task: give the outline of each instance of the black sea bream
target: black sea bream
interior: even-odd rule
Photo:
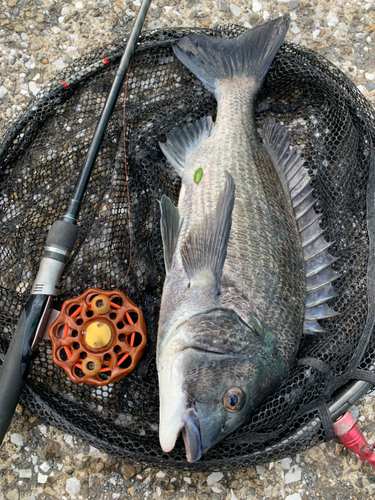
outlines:
[[[328,266],[334,259],[327,252],[328,244],[324,238],[315,212],[310,179],[299,153],[292,149],[286,131],[270,119],[266,122],[261,140],[256,130],[254,110],[256,96],[288,29],[289,16],[285,16],[248,31],[236,39],[222,39],[200,35],[184,37],[174,46],[174,53],[216,96],[218,107],[215,124],[208,116],[169,133],[166,142],[160,145],[166,157],[181,176],[182,185],[177,209],[165,195],[161,201],[161,223],[166,270],[159,323],[157,358],[160,393],[160,443],[165,452],[172,450],[179,433],[183,433],[188,461],[194,462],[207,450],[241,425],[285,379],[293,363],[303,330],[311,332],[321,329],[316,319],[335,315],[325,302],[335,295],[331,283],[337,276]]]

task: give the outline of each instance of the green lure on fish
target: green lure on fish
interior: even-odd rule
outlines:
[[[198,168],[195,173],[194,176],[194,182],[198,184],[200,183],[203,177],[203,170],[202,168]]]

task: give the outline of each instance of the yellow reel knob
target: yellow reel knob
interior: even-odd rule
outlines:
[[[82,371],[85,375],[89,376],[93,376],[97,374],[100,370],[102,366],[100,359],[94,356],[89,356],[83,360],[82,365]]]
[[[111,339],[111,331],[109,327],[106,323],[100,322],[92,322],[87,328],[85,341],[91,347],[95,349],[99,349],[107,346]]]
[[[109,311],[110,307],[110,301],[108,297],[104,295],[98,295],[92,300],[91,305],[92,311],[96,314],[105,314]]]

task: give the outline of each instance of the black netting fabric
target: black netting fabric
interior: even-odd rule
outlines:
[[[180,185],[179,177],[167,163],[158,145],[171,129],[209,114],[215,119],[216,100],[173,55],[171,47],[176,39],[196,31],[191,29],[170,29],[143,34],[132,61],[127,86],[125,125],[131,213],[132,262],[129,275],[123,284],[129,261],[129,227],[123,145],[123,94],[119,98],[109,123],[85,195],[78,222],[79,238],[63,275],[57,307],[65,300],[79,295],[90,287],[113,289],[119,286],[143,310],[148,330],[148,343],[142,359],[132,373],[120,381],[101,388],[71,382],[62,370],[51,362],[50,340],[44,340],[29,375],[23,402],[43,419],[117,456],[162,467],[199,469],[236,467],[268,461],[303,450],[332,437],[327,421],[327,405],[336,391],[358,376],[358,369],[370,375],[375,361],[373,239],[375,226],[374,167],[375,115],[372,108],[347,78],[331,64],[312,51],[284,43],[276,58],[257,103],[257,117],[260,129],[268,115],[287,127],[294,145],[301,148],[312,178],[327,240],[334,241],[331,253],[338,258],[332,267],[341,274],[334,286],[338,296],[330,303],[341,315],[322,322],[327,333],[303,337],[294,368],[282,386],[247,423],[192,465],[186,463],[183,441],[179,439],[173,452],[164,455],[158,441],[158,391],[155,352],[159,308],[165,274],[159,220],[159,201],[164,193],[177,203]],[[76,60],[64,74],[59,75],[43,89],[4,136],[0,149],[0,266],[0,359],[4,358],[12,334],[37,272],[47,232],[51,224],[62,215],[69,200],[126,42],[121,40]],[[198,31],[215,36],[237,36],[243,29],[232,26],[221,29]]]

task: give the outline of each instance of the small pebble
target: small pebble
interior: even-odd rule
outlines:
[[[242,9],[236,5],[234,4],[230,4],[230,9],[234,16],[239,17],[242,13]]]
[[[285,479],[285,483],[288,484],[299,481],[301,480],[302,472],[300,468],[296,466],[294,466],[286,473],[284,479]]]
[[[290,31],[295,34],[296,34],[300,32],[300,30],[297,25],[297,24],[293,22],[292,24],[291,22]]]
[[[95,467],[95,471],[98,473],[102,471],[104,468],[104,463],[100,461],[100,462],[97,463]]]
[[[253,0],[252,8],[253,12],[257,12],[261,11],[262,7],[261,2],[257,0]]]
[[[228,12],[230,11],[229,4],[223,0],[219,0],[219,10],[223,12]]]
[[[65,68],[65,64],[62,59],[59,59],[57,60],[53,63],[56,68],[61,70]]]
[[[37,479],[38,483],[43,484],[45,484],[47,481],[48,477],[49,476],[44,474],[38,473],[38,477]]]
[[[309,449],[306,453],[308,457],[317,462],[320,463],[324,462],[326,459],[326,458],[323,451],[317,445],[316,447]]]
[[[160,25],[161,24],[159,20],[153,20],[155,21],[151,21],[147,26],[149,30],[150,28],[150,30],[158,28]]]
[[[48,472],[51,467],[45,462],[43,464],[38,467],[44,472]]]
[[[20,479],[25,478],[31,478],[32,476],[32,469],[20,469],[18,473],[19,473],[19,477]]]
[[[44,452],[45,456],[47,459],[56,458],[60,458],[61,456],[61,447],[59,443],[55,441],[50,441],[45,445]]]
[[[151,9],[151,11],[149,13],[150,17],[157,19],[159,18],[161,14],[161,9],[159,8],[155,8],[157,9]]]
[[[211,486],[220,481],[223,479],[224,475],[222,472],[212,472],[207,478],[207,485],[210,486]]]
[[[16,488],[7,492],[5,496],[7,500],[19,500],[19,490]]]
[[[30,91],[34,94],[32,95],[37,95],[37,94],[39,91],[40,90],[35,83],[36,82],[31,81],[30,83],[29,81],[29,87]]]
[[[120,470],[121,474],[125,480],[127,480],[134,476],[136,472],[134,467],[130,464],[123,464]]]
[[[296,9],[300,6],[300,2],[297,0],[292,0],[294,1],[289,1],[288,6],[290,10],[292,10]]]
[[[74,447],[73,437],[72,436],[68,434],[64,434],[64,440],[70,447]]]
[[[291,466],[292,460],[293,459],[288,457],[281,460],[281,466],[285,469],[289,470]]]
[[[339,20],[335,12],[332,11],[331,10],[327,16],[327,22],[328,26],[333,27],[334,27],[338,24]]]
[[[75,495],[80,492],[81,486],[81,482],[75,477],[73,477],[66,480],[66,492],[72,494],[70,495]]]
[[[19,447],[22,447],[24,443],[23,444],[23,440],[21,434],[15,433],[11,435],[10,438],[11,443]],[[0,96],[1,98],[1,94]]]
[[[256,467],[256,471],[258,475],[259,475],[263,474],[266,470],[264,466],[260,465],[257,465]]]
[[[359,414],[359,410],[358,406],[354,405],[349,409],[349,413],[350,413],[354,420],[355,421],[357,421]]]
[[[2,86],[0,88],[0,98],[2,98],[8,91],[6,87]]]

